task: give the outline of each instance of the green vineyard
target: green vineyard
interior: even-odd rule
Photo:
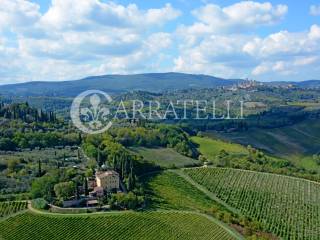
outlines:
[[[0,222],[0,239],[9,240],[25,240],[29,239],[46,240],[67,240],[106,239],[110,240],[119,239],[137,239],[141,240],[146,239],[151,240],[184,239],[182,240],[193,239],[206,239],[227,240],[236,239],[232,233],[213,221],[201,215],[184,212],[159,212],[107,214],[99,215],[66,216],[46,214],[36,214],[27,212],[8,219],[8,220]]]
[[[193,180],[204,186],[218,197],[229,205],[239,210],[245,215],[261,223],[265,229],[285,239],[307,239],[311,240],[319,239],[320,233],[320,184],[313,182],[301,179],[265,173],[261,173],[242,170],[215,168],[200,168],[184,170]]]
[[[14,213],[18,212],[27,208],[27,202],[16,202],[12,201],[14,202],[0,202],[0,218],[8,216]]]

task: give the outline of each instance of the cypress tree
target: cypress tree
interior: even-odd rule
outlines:
[[[41,177],[42,172],[41,165],[41,161],[39,158],[38,163],[38,176]]]
[[[84,190],[85,196],[88,196],[89,194],[88,185],[88,181],[86,177],[85,176],[84,186]]]
[[[78,161],[80,161],[80,157],[81,159],[80,154],[80,149],[77,150],[77,155]]]

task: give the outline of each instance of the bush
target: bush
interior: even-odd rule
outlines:
[[[138,196],[133,193],[134,192],[129,192],[128,194],[120,193],[113,194],[110,200],[110,204],[112,209],[135,209],[139,207],[143,204],[144,200],[145,199],[141,196]]]
[[[31,201],[31,203],[32,207],[37,209],[46,210],[49,208],[48,202],[44,199],[42,198],[38,198]]]

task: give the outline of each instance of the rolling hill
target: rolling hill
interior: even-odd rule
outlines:
[[[229,133],[209,131],[205,134],[207,135],[216,138],[216,137],[241,144],[245,146],[250,145],[254,146],[256,148],[261,149],[273,155],[276,155],[282,157],[291,157],[295,155],[299,156],[308,155],[310,156],[319,152],[320,142],[320,129],[318,119],[307,120],[288,126],[266,129],[262,129],[256,128],[251,131],[241,132],[233,132]]]
[[[262,224],[262,228],[266,231],[270,231],[283,239],[317,239],[319,236],[320,219],[319,192],[320,187],[319,183],[313,182],[307,180],[273,174],[256,172],[244,170],[216,168],[198,168],[196,169],[188,169],[184,170],[192,179],[203,186],[227,204],[239,210],[243,214]]]
[[[36,81],[14,84],[4,85],[0,86],[0,95],[20,97],[42,96],[53,97],[73,97],[86,90],[91,89],[96,89],[108,92],[110,94],[124,93],[125,92],[139,90],[153,92],[158,92],[170,90],[180,90],[194,88],[202,89],[205,88],[211,88],[225,86],[230,86],[245,81],[241,79],[227,79],[201,74],[189,74],[173,72],[166,73],[148,73],[125,75],[113,75],[91,76],[79,80],[61,81]],[[310,80],[306,81],[296,82],[289,81],[267,82],[263,84],[273,86],[286,86],[289,84],[302,88],[316,88],[320,87],[320,80]]]
[[[320,86],[320,80],[306,80],[302,81],[278,81],[266,82],[266,85],[273,86],[280,86],[285,87],[291,85],[300,88],[319,88]]]

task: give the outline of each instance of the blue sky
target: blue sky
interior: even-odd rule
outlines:
[[[0,84],[40,80],[44,81],[77,79],[91,75],[140,73],[145,72],[165,72],[172,71],[212,75],[227,78],[248,78],[264,81],[320,79],[320,2],[312,0],[300,1],[240,1],[204,0],[200,1],[174,0],[143,1],[117,0],[113,1],[95,0],[1,0],[0,11],[0,56],[2,60],[0,64]]]

